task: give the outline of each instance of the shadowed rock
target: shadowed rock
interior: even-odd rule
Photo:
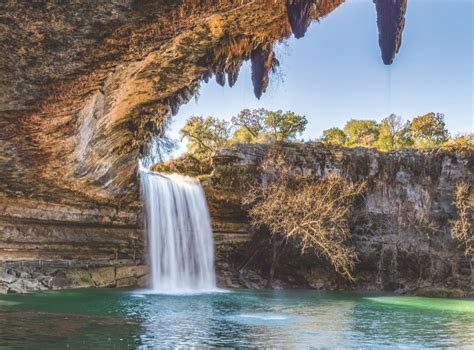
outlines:
[[[384,64],[388,65],[392,64],[395,56],[398,52],[400,48],[402,39],[402,35],[405,24],[405,16],[407,5],[407,0],[374,0],[377,14],[377,23],[379,34],[379,44]]]
[[[269,74],[270,70],[274,70],[279,64],[278,60],[275,58],[273,50],[272,45],[268,45],[257,47],[251,54],[252,76],[252,81],[255,95],[258,99],[265,92],[269,82]]]
[[[237,81],[241,64],[242,63],[238,63],[233,65],[232,65],[228,68],[227,73],[228,82],[230,87],[233,87],[234,85]]]
[[[302,38],[305,34],[312,20],[311,13],[311,9],[315,2],[315,0],[287,0],[287,7],[288,19],[293,33],[296,38]]]

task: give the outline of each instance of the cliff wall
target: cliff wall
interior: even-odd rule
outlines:
[[[293,35],[301,39],[311,23],[328,15],[342,4],[344,0],[228,0],[216,1],[114,0],[103,2],[5,0],[0,3],[0,108],[0,292],[87,286],[115,286],[143,284],[145,275],[144,240],[140,224],[136,169],[139,158],[144,155],[151,140],[162,135],[169,118],[199,90],[200,83],[214,76],[220,84],[235,84],[242,62],[250,59],[255,94],[259,97],[267,87],[270,73],[277,63],[272,45]],[[402,29],[403,17],[405,0],[393,5],[377,2],[382,52],[392,60],[398,47]],[[217,235],[244,241],[249,231],[242,208],[230,205],[214,216]],[[394,7],[402,8],[392,20]]]
[[[294,171],[324,175],[337,173],[355,180],[367,180],[367,189],[362,202],[358,203],[350,221],[352,237],[350,243],[356,247],[359,258],[355,273],[356,283],[349,283],[336,274],[325,260],[311,253],[300,254],[299,250],[287,245],[283,250],[273,284],[275,288],[355,289],[397,291],[401,293],[432,293],[434,287],[438,295],[473,293],[473,277],[470,265],[458,243],[450,237],[450,220],[457,216],[453,200],[455,185],[461,181],[473,183],[474,158],[472,151],[437,150],[406,150],[390,153],[382,153],[372,149],[327,148],[317,143],[284,146],[286,158]],[[54,204],[34,199],[1,201],[0,211],[0,292],[15,292],[63,288],[145,286],[147,275],[144,232],[141,228],[141,205],[137,201],[132,209],[100,205],[80,205]],[[271,247],[269,236],[252,228],[242,199],[250,185],[260,180],[259,165],[269,148],[263,145],[238,145],[217,153],[213,161],[213,174],[201,177],[206,194],[211,215],[216,247],[216,268],[220,287],[265,288],[271,259]]]
[[[70,288],[144,286],[146,282],[147,268],[145,263],[144,244],[144,235],[138,224],[138,219],[136,214],[108,207],[82,208],[31,200],[1,201],[0,206],[0,293],[33,291],[38,290]]]
[[[459,289],[469,293],[473,292],[473,277],[469,262],[458,242],[451,238],[449,221],[457,216],[453,197],[456,184],[462,181],[474,183],[474,159],[472,151],[435,150],[406,150],[390,153],[382,153],[372,149],[357,148],[351,149],[327,148],[315,142],[284,147],[286,159],[295,172],[313,173],[324,176],[330,173],[337,173],[355,180],[367,180],[367,189],[363,201],[357,205],[351,220],[351,243],[356,247],[359,258],[355,273],[356,283],[349,283],[334,273],[326,261],[312,254],[301,255],[299,251],[290,247],[284,249],[277,272],[276,287],[289,288],[358,289],[397,291],[401,293],[430,293],[426,288],[439,295],[445,294],[445,289]],[[214,171],[204,182],[214,223],[217,249],[217,266],[221,285],[260,288],[265,286],[270,262],[271,246],[267,236],[257,232],[253,234],[241,200],[249,184],[259,180],[259,164],[268,149],[262,145],[238,145],[216,155],[214,159]],[[474,197],[471,192],[471,204]]]

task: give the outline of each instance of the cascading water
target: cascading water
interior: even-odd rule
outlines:
[[[203,190],[199,182],[191,178],[178,175],[163,175],[142,169],[140,173],[142,192],[145,204],[146,230],[148,235],[149,257],[149,265],[151,269],[151,286],[154,291],[165,293],[183,293],[197,291],[207,291],[215,289],[215,275],[213,261],[213,240],[209,214]]]

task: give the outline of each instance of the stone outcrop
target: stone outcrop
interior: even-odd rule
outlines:
[[[359,203],[351,219],[352,244],[356,247],[359,258],[355,273],[356,282],[352,284],[344,280],[334,273],[328,263],[313,254],[308,253],[301,256],[299,250],[287,245],[278,268],[276,287],[299,288],[386,290],[425,295],[459,295],[463,293],[473,293],[473,272],[458,243],[450,237],[450,220],[456,217],[453,195],[456,184],[462,181],[474,184],[474,155],[472,151],[436,150],[406,150],[390,153],[384,153],[371,149],[358,148],[350,149],[327,148],[316,143],[285,146],[286,159],[296,172],[314,173],[323,176],[332,173],[337,173],[355,180],[367,180],[367,189],[363,202]],[[221,285],[236,287],[265,288],[270,261],[271,247],[267,235],[257,232],[253,234],[241,200],[249,184],[259,180],[258,165],[265,155],[267,147],[262,145],[237,145],[216,155],[214,159],[214,172],[204,182],[215,227],[217,242],[217,267]]]

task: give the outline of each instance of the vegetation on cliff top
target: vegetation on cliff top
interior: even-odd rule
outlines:
[[[262,143],[271,144],[275,142],[294,142],[298,136],[304,131],[307,123],[307,118],[290,111],[284,112],[280,110],[276,111],[269,111],[262,108],[253,110],[245,109],[232,118],[231,122],[210,116],[205,118],[201,116],[191,116],[180,131],[182,139],[187,138],[187,153],[179,159],[160,164],[155,164],[152,169],[159,172],[176,172],[197,175],[210,172],[212,157],[219,150],[237,143]]]
[[[366,147],[374,147],[382,151],[391,151],[409,147],[421,148],[430,147],[437,147],[449,140],[449,133],[445,126],[444,118],[444,114],[431,112],[414,118],[410,121],[403,121],[401,117],[394,114],[392,114],[378,123],[374,120],[356,120],[352,119],[347,122],[343,129],[337,128],[331,128],[323,131],[322,143],[329,145],[337,145],[351,147],[359,146]]]
[[[206,160],[210,158],[215,151],[231,144],[236,143],[271,143],[275,141],[280,141],[285,142],[294,141],[305,129],[307,122],[306,117],[298,115],[290,111],[284,112],[280,110],[276,111],[270,111],[263,109],[257,109],[252,111],[244,109],[229,122],[210,116],[206,118],[195,116],[190,117],[180,131],[182,138],[187,138],[188,142],[187,146],[188,150],[195,157],[200,160]]]
[[[297,138],[304,132],[308,122],[306,118],[291,111],[271,111],[261,108],[252,110],[245,109],[228,121],[211,116],[205,118],[201,116],[191,116],[180,131],[181,139],[187,139],[187,153],[178,160],[172,160],[162,164],[155,165],[153,170],[164,172],[182,172],[195,175],[211,172],[212,158],[216,152],[234,144],[267,144],[300,142]],[[323,136],[317,140],[329,147],[372,147],[384,152],[389,152],[407,148],[451,148],[473,150],[474,146],[474,134],[469,134],[452,137],[446,128],[443,114],[430,112],[424,115],[418,116],[406,122],[399,116],[392,114],[378,123],[374,120],[363,120],[349,119],[343,128],[333,127],[323,131]]]

